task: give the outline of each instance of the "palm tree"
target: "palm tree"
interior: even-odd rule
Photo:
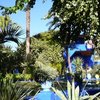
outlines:
[[[17,23],[13,23],[10,19],[7,18],[9,17],[2,17],[4,16],[0,17],[0,43],[4,43],[10,41],[12,41],[18,44],[19,44],[20,40],[19,42],[19,37],[23,34],[23,30],[21,28]]]
[[[27,4],[26,9],[26,57],[30,52],[30,9],[29,4]]]

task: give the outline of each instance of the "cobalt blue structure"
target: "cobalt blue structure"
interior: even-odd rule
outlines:
[[[86,67],[87,66],[92,68],[94,64],[93,55],[93,53],[94,47],[90,45],[92,45],[94,44],[91,44],[93,43],[89,44],[89,42],[86,42],[85,44],[84,36],[82,35],[80,35],[78,39],[73,43],[68,46],[68,53],[70,57],[71,62],[72,62],[74,58],[79,57],[83,60],[83,64],[82,62],[83,67]],[[65,55],[66,51],[63,53],[63,57],[65,60]],[[91,48],[88,46],[89,45],[91,46]],[[91,40],[89,40],[90,41],[91,43]]]

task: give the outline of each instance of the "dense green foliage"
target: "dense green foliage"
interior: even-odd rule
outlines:
[[[22,44],[21,47],[19,47],[17,51],[17,55],[19,55],[20,60],[22,57],[22,63],[21,61],[20,66],[22,66],[22,68],[26,68],[26,71],[24,70],[25,73],[32,73],[33,78],[38,79],[40,75],[44,77],[44,75],[46,79],[54,79],[57,75],[61,73],[61,70],[63,63],[62,53],[61,53],[63,49],[61,43],[61,41],[60,41],[58,32],[50,31],[51,32],[46,32],[39,34],[38,34],[31,38],[31,51],[29,56],[28,54],[28,58],[26,62],[25,57],[25,43]]]
[[[25,97],[30,95],[31,91],[32,93],[32,89],[30,89],[30,87],[25,88],[26,85],[24,84],[20,84],[20,86],[17,82],[15,83],[14,84],[12,80],[8,80],[0,79],[0,90],[1,88],[0,93],[0,100],[24,100]]]
[[[48,62],[47,63],[47,64],[51,63],[54,68],[55,64],[60,63],[62,60],[61,55],[62,57],[61,53],[62,49],[61,45],[61,41],[60,41],[58,32],[56,31],[57,32],[51,31],[50,32],[46,32],[35,36],[36,38],[37,39],[33,38],[31,41],[31,44],[33,49],[30,49],[35,51],[40,50],[37,52],[41,53],[38,55],[38,59],[41,60],[45,59],[44,60],[44,63]],[[37,45],[38,48],[34,47]],[[35,45],[32,45],[33,44]]]
[[[5,16],[4,18],[4,16],[0,16],[0,74],[1,72],[4,77],[6,73],[12,73],[15,68],[18,68],[18,70],[20,66],[19,65],[22,60],[21,61],[22,57],[20,60],[18,53],[17,55],[17,52],[13,52],[10,47],[6,47],[5,48],[4,43],[10,41],[17,43],[19,46],[20,41],[20,37],[23,33],[23,31],[20,26],[13,22],[12,21],[9,16]],[[21,68],[20,69],[21,71]]]
[[[59,37],[59,31],[48,31],[50,32],[46,32],[38,34],[32,37],[31,38],[31,51],[29,55],[28,54],[28,58],[26,61],[25,54],[25,42],[20,45],[17,50],[18,51],[12,52],[10,48],[5,48],[1,46],[0,55],[0,69],[2,74],[5,75],[7,73],[13,73],[13,70],[17,68],[18,69],[20,73],[26,74],[31,74],[31,78],[29,79],[34,79],[39,82],[51,79],[56,79],[54,78],[60,74],[61,74],[62,68],[64,65],[63,57],[62,56],[63,46],[61,41]],[[82,70],[80,64],[81,66],[81,60],[75,59],[72,63],[78,66],[77,72]],[[92,76],[94,77],[95,73],[99,73],[94,68],[93,70],[94,72]],[[19,79],[26,79],[22,77],[24,76],[23,75],[19,74]],[[25,76],[26,78],[27,76],[27,75]],[[99,69],[98,70],[99,72]]]
[[[97,48],[99,48],[100,46],[100,23],[100,9],[99,11],[100,5],[100,1],[98,0],[86,0],[88,1],[80,0],[57,0],[52,0],[53,2],[53,4],[46,18],[53,18],[53,20],[51,23],[51,28],[53,25],[55,29],[57,26],[60,30],[60,32],[55,32],[51,31],[47,33],[45,33],[39,34],[31,38],[31,51],[29,55],[27,61],[25,58],[25,43],[22,44],[14,54],[16,57],[14,58],[14,62],[16,59],[17,65],[16,66],[21,68],[21,73],[23,70],[23,73],[34,73],[33,75],[35,78],[35,74],[38,78],[37,73],[38,70],[41,74],[42,71],[45,75],[47,73],[47,76],[52,75],[52,73],[46,71],[48,70],[44,69],[47,67],[49,70],[49,67],[56,68],[58,72],[60,73],[62,65],[63,65],[63,60],[61,56],[62,47],[67,44],[70,44],[71,42],[76,40],[80,34],[81,33],[82,33],[88,36],[88,38],[92,38],[93,39],[95,43]],[[32,8],[35,3],[36,0],[16,0],[15,5],[16,6],[10,7],[6,7],[0,6],[1,10],[4,10],[5,14],[17,13],[15,12],[18,10],[22,10],[27,7],[28,4],[29,8]],[[55,77],[57,74],[56,72],[56,74]]]
[[[4,48],[1,44],[0,47],[0,71],[3,75],[6,74],[8,66],[11,70],[12,63],[11,65],[11,62],[8,62],[11,60],[12,56],[11,49],[9,48]],[[10,66],[9,67],[9,65],[10,65]],[[9,71],[8,70],[8,72],[9,72]]]
[[[54,26],[55,28],[58,27],[60,28],[60,31],[62,39],[64,38],[65,43],[69,43],[68,44],[78,38],[79,34],[82,32],[87,35],[90,37],[88,38],[92,37],[93,38],[96,45],[100,42],[100,15],[99,17],[100,13],[100,1],[98,0],[54,0],[53,3],[53,4],[48,14],[47,18],[51,18],[52,16],[53,20],[51,23],[51,27]]]
[[[61,69],[63,65],[62,50],[63,50],[61,42],[59,38],[59,32],[57,31],[48,31],[50,32],[45,32],[40,34],[34,35],[36,36],[31,37],[31,51],[29,55],[28,54],[28,58],[26,61],[25,54],[25,42],[20,45],[19,46],[17,50],[18,51],[12,52],[10,48],[5,48],[5,47],[1,45],[0,56],[0,71],[4,77],[7,73],[13,73],[14,69],[18,69],[20,73],[26,74],[25,73],[29,74],[31,73],[33,79],[35,78],[36,80],[40,77],[42,77],[46,79],[53,79],[61,73]],[[38,79],[40,80],[42,78]],[[21,78],[21,75],[20,76]]]
[[[13,73],[13,70],[16,68],[20,69],[19,70],[20,73],[22,68],[20,68],[20,62],[22,61],[19,55],[17,55],[17,53],[12,51],[10,47],[5,47],[1,45],[0,46],[0,74],[1,72],[4,77],[7,73]]]

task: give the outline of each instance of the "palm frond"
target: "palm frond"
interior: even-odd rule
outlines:
[[[20,26],[19,26],[15,23],[9,22],[7,26],[5,26],[3,30],[1,27],[2,32],[1,30],[0,37],[0,43],[4,43],[10,41],[12,41],[18,44],[20,43],[20,39],[19,39],[21,35],[25,34],[24,33]]]

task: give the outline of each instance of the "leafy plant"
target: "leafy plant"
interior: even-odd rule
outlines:
[[[91,72],[94,77],[96,75],[94,74],[99,74],[100,76],[100,65],[95,65],[92,70],[92,72]]]
[[[21,85],[20,87],[17,83],[13,83],[13,81],[11,80],[5,80],[1,79],[0,82],[0,100],[22,100],[32,92],[33,91],[29,88],[26,89],[23,84],[23,86]]]
[[[37,61],[36,60],[35,66],[36,68],[34,74],[35,80],[39,82],[40,81],[41,82],[45,82],[47,80],[54,80],[58,75],[58,73],[55,68],[49,66],[42,63],[43,62]]]
[[[96,15],[99,15],[100,11],[98,10],[100,5],[100,1],[98,0],[93,2],[88,0],[84,1],[85,0],[79,1],[81,0],[70,0],[72,1],[68,0],[67,1],[65,0],[53,0],[53,4],[51,8],[48,13],[48,16],[45,17],[48,18],[48,19],[53,17],[53,19],[50,23],[50,27],[54,28],[58,28],[60,29],[60,33],[61,39],[63,39],[66,45],[67,42],[68,44],[75,40],[77,40],[77,39],[81,32],[86,35],[87,34],[88,36],[93,38],[95,43],[99,45],[98,43],[100,43],[99,41],[100,39],[99,40],[100,35],[99,30],[100,23],[99,20],[100,20],[99,16]],[[95,39],[96,37],[96,41]]]
[[[82,72],[83,68],[82,67],[82,59],[78,57],[76,58],[74,58],[72,62],[72,64],[74,64],[76,68],[76,72]]]

